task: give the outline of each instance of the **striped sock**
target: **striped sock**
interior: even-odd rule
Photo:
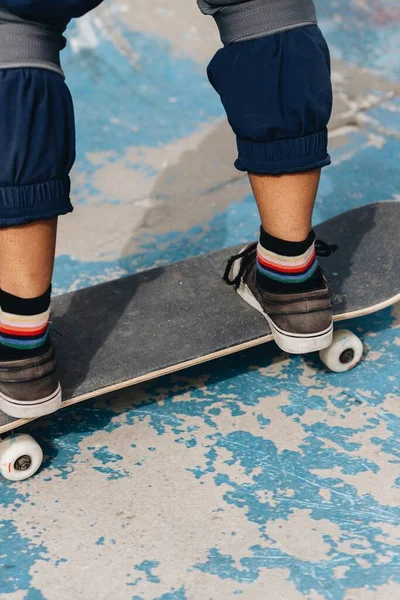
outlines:
[[[294,293],[316,289],[323,287],[323,281],[315,250],[315,235],[312,230],[304,242],[288,242],[274,237],[267,233],[261,228],[260,240],[257,250],[257,283],[261,289],[276,293]]]
[[[1,290],[0,297],[0,358],[4,360],[13,360],[31,356],[42,351],[43,346],[47,346],[49,333],[51,286],[43,296],[31,299],[23,299]]]

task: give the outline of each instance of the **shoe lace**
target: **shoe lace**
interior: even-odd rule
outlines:
[[[325,241],[317,239],[315,242],[315,248],[317,256],[322,257],[329,257],[338,250],[338,246],[334,244],[327,244]]]
[[[223,277],[223,279],[228,285],[233,286],[237,289],[238,288],[243,277],[252,266],[256,257],[257,243],[254,243],[246,248],[241,252],[235,255],[232,255],[228,261]],[[243,258],[241,262],[240,268],[238,273],[235,278],[230,278],[230,274],[233,263],[237,260]]]
[[[223,279],[228,285],[233,286],[237,289],[238,288],[243,277],[253,265],[257,252],[257,243],[254,243],[246,248],[241,252],[235,255],[232,255],[228,261],[223,277]],[[324,241],[319,239],[315,241],[315,249],[318,257],[329,257],[338,250],[338,246],[333,244],[328,244]],[[233,263],[239,259],[243,259],[236,277],[231,278],[230,275]]]

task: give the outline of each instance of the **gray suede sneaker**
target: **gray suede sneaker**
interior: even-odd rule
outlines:
[[[7,414],[16,418],[34,418],[46,415],[56,411],[61,405],[61,388],[57,374],[57,366],[54,349],[51,343],[44,349],[43,353],[30,358],[8,361],[0,361],[0,409]]]
[[[259,288],[256,282],[257,264],[257,243],[246,245],[238,255],[231,257],[228,263],[224,278],[227,283],[234,286],[241,297],[266,318],[269,324],[275,341],[282,350],[289,353],[299,354],[318,351],[327,347],[332,343],[333,331],[332,308],[328,284],[321,272],[322,288],[301,293],[281,294],[267,292]]]

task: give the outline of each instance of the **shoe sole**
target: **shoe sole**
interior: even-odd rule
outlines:
[[[61,407],[62,397],[62,391],[59,383],[57,390],[52,394],[44,398],[33,401],[21,401],[13,399],[0,392],[0,409],[9,416],[19,419],[29,419],[44,416],[56,412]]]
[[[333,321],[330,327],[322,331],[311,334],[290,334],[277,327],[272,320],[264,310],[243,279],[236,291],[245,302],[261,313],[268,322],[274,339],[279,348],[285,352],[292,354],[303,354],[322,350],[330,346],[333,340]],[[237,277],[240,269],[240,261],[238,260],[232,265],[232,278]],[[246,246],[241,251],[245,251]]]

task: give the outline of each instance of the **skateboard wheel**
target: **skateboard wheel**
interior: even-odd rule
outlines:
[[[29,478],[35,474],[41,466],[43,459],[43,452],[39,445],[30,435],[25,434],[21,434],[6,439],[0,443],[0,472],[5,478],[11,481],[21,481]]]
[[[344,372],[349,370],[356,366],[361,360],[363,352],[363,346],[362,342],[355,334],[348,330],[342,329],[334,332],[332,344],[327,348],[321,350],[319,354],[321,360],[330,371],[337,372]]]

